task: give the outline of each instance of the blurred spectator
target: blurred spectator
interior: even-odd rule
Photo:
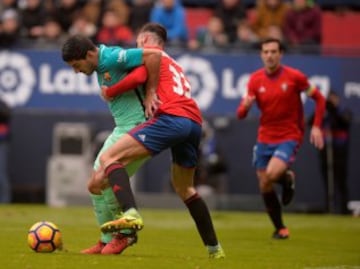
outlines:
[[[216,17],[211,17],[209,21],[208,22],[207,28],[198,29],[197,33],[196,34],[196,39],[192,40],[190,40],[189,44],[189,48],[195,50],[195,49],[204,48],[219,48],[224,47],[228,45],[228,38],[224,30],[224,26],[220,18]]]
[[[15,11],[18,7],[18,1],[16,0],[0,0],[0,14],[2,14],[5,10],[10,9],[15,9]]]
[[[10,134],[10,125],[11,111],[7,104],[2,100],[0,98],[0,203],[11,203],[11,189],[9,180],[8,169],[8,150]]]
[[[20,30],[21,26],[19,22],[19,16],[16,10],[14,9],[8,9],[3,12],[1,17],[0,32],[0,47],[3,48],[9,48],[14,47],[19,45],[20,34]]]
[[[321,11],[319,7],[311,0],[293,0],[292,6],[289,10],[286,15],[284,29],[284,33],[290,48],[300,49],[305,53],[309,48],[310,52],[319,50],[317,46],[321,44],[321,34],[322,26]],[[304,46],[302,48],[298,46]]]
[[[76,16],[81,10],[82,6],[82,2],[77,0],[58,0],[54,6],[53,14],[52,14],[55,20],[58,21],[63,31],[67,32],[72,24]]]
[[[348,176],[348,162],[350,135],[350,131],[352,116],[352,112],[347,108],[341,105],[340,98],[334,91],[331,91],[328,96],[326,106],[327,110],[323,122],[323,131],[325,139],[325,147],[319,154],[321,166],[321,170],[327,195],[325,200],[327,209],[328,212],[333,213],[348,214],[347,206],[348,198],[347,182]]]
[[[101,17],[104,4],[105,3],[101,0],[89,0],[91,1],[87,1],[80,13],[82,18],[83,17],[84,17],[86,21],[96,26],[96,27],[100,25],[101,21]]]
[[[223,156],[219,148],[215,131],[208,121],[204,119],[202,127],[202,138],[200,144],[199,164],[196,172],[195,181],[195,186],[199,192],[206,191],[206,193],[201,193],[205,195],[207,194],[218,193],[225,193],[227,188],[227,184],[228,168],[225,161]]]
[[[129,21],[129,25],[134,33],[136,34],[141,27],[146,23],[150,21],[150,17],[151,11],[153,7],[153,1],[151,0],[133,0],[131,3],[130,16]]]
[[[130,10],[129,7],[124,0],[109,0],[105,6],[105,11],[109,10],[109,9],[115,12],[116,15],[120,24],[128,26],[130,14]]]
[[[95,37],[97,32],[97,28],[95,24],[83,14],[79,14],[74,20],[69,30],[69,34],[72,35],[80,34],[89,38],[93,41],[95,41]]]
[[[47,12],[44,7],[41,0],[24,0],[24,5],[21,11],[22,31],[23,31],[22,35],[27,38],[36,38],[40,37],[43,33],[43,27],[45,20],[47,16]]]
[[[243,5],[242,4],[241,0],[219,0],[219,1],[214,13],[215,16],[220,18],[222,21],[224,25],[225,32],[227,33],[229,42],[231,43],[236,41],[237,37],[237,27],[239,22],[245,19],[246,19],[246,13]]]
[[[43,35],[37,39],[35,43],[34,44],[35,47],[46,49],[59,49],[64,42],[66,38],[66,33],[63,31],[61,26],[59,22],[55,19],[51,17],[46,19],[43,30]]]
[[[109,9],[104,12],[102,19],[102,24],[100,28],[96,37],[96,42],[108,45],[113,45],[126,46],[131,45],[134,41],[134,37],[130,27],[122,23],[120,18],[117,15],[114,10]]]
[[[255,32],[261,40],[263,39],[271,37],[275,38],[279,38],[279,35],[282,37],[282,30],[284,26],[285,18],[286,14],[289,9],[288,3],[281,0],[258,0],[255,11],[256,13],[255,19],[253,27]],[[276,32],[277,37],[273,36],[273,31],[277,31]],[[281,40],[284,38],[279,39]]]
[[[267,30],[267,38],[274,38],[280,40],[283,44],[284,48],[286,48],[286,40],[285,40],[283,32],[281,28],[276,25],[270,25]]]
[[[188,31],[186,22],[185,11],[179,0],[159,0],[153,8],[151,12],[150,21],[161,24],[166,28],[167,32],[167,36],[169,45],[186,45],[188,38]]]
[[[243,50],[251,50],[256,48],[258,44],[259,40],[258,36],[255,34],[247,20],[243,20],[238,23],[237,30],[237,38],[234,43],[234,47],[239,48]]]

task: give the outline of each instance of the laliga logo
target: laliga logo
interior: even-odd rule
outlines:
[[[177,62],[182,66],[185,73],[190,83],[191,87],[191,91],[192,95],[197,102],[200,108],[206,110],[211,105],[216,93],[218,87],[218,81],[216,75],[212,69],[210,62],[202,58],[196,57],[192,57],[188,55],[185,55],[177,58]]]
[[[8,105],[13,106],[21,105],[27,102],[31,95],[36,82],[36,77],[35,73],[30,64],[28,58],[20,54],[16,53],[6,52],[2,52],[0,55],[0,96]]]

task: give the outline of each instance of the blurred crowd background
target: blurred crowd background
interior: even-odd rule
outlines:
[[[78,33],[84,34],[96,42],[110,45],[133,46],[135,42],[136,33],[143,24],[150,21],[161,23],[167,28],[169,37],[169,46],[179,48],[193,50],[253,50],[261,39],[268,37],[276,37],[284,41],[289,51],[305,53],[318,53],[323,51],[324,47],[328,50],[345,47],[347,52],[353,54],[360,44],[360,36],[349,32],[357,31],[356,26],[360,24],[360,2],[356,0],[317,0],[181,0],[89,0],[1,0],[0,5],[0,48],[27,48],[58,49],[66,36]],[[346,31],[340,28],[344,24],[349,26]]]

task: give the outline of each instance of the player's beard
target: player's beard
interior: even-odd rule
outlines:
[[[278,69],[279,63],[273,59],[268,59],[266,62],[266,69],[272,72],[273,72]]]
[[[89,66],[88,70],[85,71],[87,72],[83,72],[87,75],[91,75],[96,69],[96,66],[92,64],[90,65]]]

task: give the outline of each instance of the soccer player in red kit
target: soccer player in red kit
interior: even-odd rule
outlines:
[[[310,85],[306,76],[299,70],[280,64],[283,53],[283,47],[278,39],[266,39],[261,44],[261,58],[265,67],[256,71],[251,75],[248,85],[248,91],[242,100],[237,110],[237,115],[239,119],[245,118],[252,104],[256,101],[261,113],[256,144],[254,148],[253,162],[259,182],[259,187],[269,216],[275,228],[273,239],[285,239],[289,237],[289,231],[282,221],[282,207],[275,191],[274,184],[279,183],[282,187],[282,205],[287,206],[291,201],[294,194],[294,186],[295,174],[288,168],[294,160],[298,149],[302,142],[305,128],[303,106],[300,95],[304,91],[316,102],[315,117],[310,135],[310,141],[316,148],[321,149],[324,144],[320,128],[325,109],[325,99],[317,88]]]
[[[162,57],[160,65],[159,81],[157,87],[147,85],[145,104],[146,114],[152,118],[139,125],[123,136],[111,147],[100,156],[101,167],[98,171],[99,179],[108,178],[115,195],[122,207],[124,213],[116,220],[105,223],[100,227],[103,232],[114,232],[126,229],[140,230],[143,226],[143,221],[136,207],[135,200],[129,182],[129,177],[124,167],[133,161],[146,156],[154,156],[168,148],[171,150],[172,160],[171,170],[172,174],[172,183],[176,192],[185,203],[196,225],[204,244],[207,248],[210,258],[216,259],[225,257],[224,251],[218,241],[207,206],[194,187],[193,180],[198,158],[198,148],[200,143],[202,118],[201,113],[195,101],[191,98],[190,85],[178,63],[163,51],[163,47],[166,41],[167,32],[160,24],[148,23],[140,30],[137,40],[138,47],[151,48],[156,48],[162,51]],[[116,84],[104,89],[102,93],[105,98],[121,93],[131,87],[132,79],[128,78],[134,74],[130,74]],[[153,88],[157,89],[151,92]]]

